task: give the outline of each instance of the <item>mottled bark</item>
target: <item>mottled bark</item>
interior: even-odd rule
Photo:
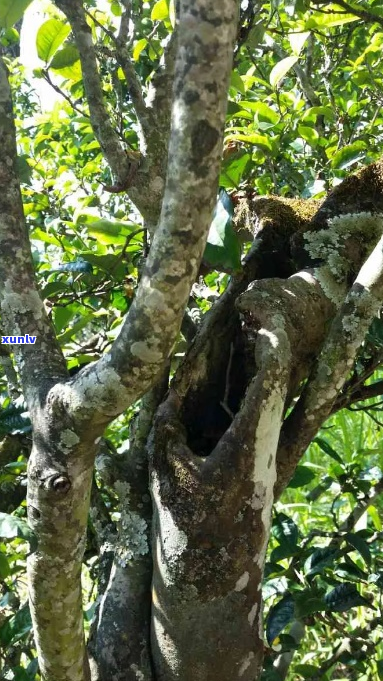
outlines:
[[[333,191],[310,222],[313,209],[295,221],[292,203],[273,198],[272,203],[284,212],[279,231],[264,221],[241,274],[233,278],[223,296],[203,322],[162,406],[158,411],[150,441],[153,524],[154,570],[151,601],[148,537],[151,515],[144,448],[149,424],[125,468],[122,482],[133,486],[128,495],[119,488],[123,519],[113,567],[100,605],[94,651],[101,680],[212,681],[257,680],[263,658],[261,583],[273,498],[287,484],[303,451],[331,409],[382,297],[382,161],[348,179]],[[149,151],[129,190],[154,228],[162,198],[169,117],[169,95],[174,67],[174,97],[166,184],[160,218],[138,292],[120,334],[108,354],[70,380],[35,285],[16,169],[16,146],[10,94],[4,65],[0,62],[0,131],[3,145],[0,163],[0,301],[3,334],[35,333],[37,344],[15,348],[15,358],[33,423],[33,447],[29,467],[28,503],[30,522],[38,538],[38,550],[29,557],[30,602],[43,681],[86,681],[89,677],[83,632],[80,576],[92,478],[98,440],[105,426],[152,386],[168,361],[200,262],[216,197],[228,86],[238,10],[237,0],[182,0],[180,10],[178,50],[174,66],[175,40],[168,47],[163,71],[157,75],[155,96],[145,104],[134,80],[132,92]],[[131,184],[131,163],[107,116],[94,49],[81,1],[56,0],[69,19],[79,48],[93,128],[118,184]],[[128,79],[133,77],[122,34],[117,48]],[[307,382],[289,417],[282,424],[286,411],[300,392],[303,379]],[[160,126],[153,132],[147,123],[155,112]],[[151,649],[149,649],[149,610],[151,605]],[[283,256],[269,264],[277,249]]]
[[[114,479],[114,488],[119,493],[122,518],[115,548],[115,554],[109,581],[100,601],[97,617],[97,624],[92,647],[98,666],[98,678],[102,681],[152,681],[152,675],[150,645],[150,627],[152,560],[150,543],[152,518],[152,507],[149,489],[148,460],[146,445],[155,412],[167,389],[168,383],[168,372],[166,371],[162,381],[142,399],[140,412],[132,428],[130,447]],[[126,494],[121,494],[121,489],[125,486]]]
[[[161,215],[144,272],[134,300],[122,329],[110,352],[89,368],[84,370],[64,386],[56,386],[55,393],[64,401],[65,407],[82,428],[86,429],[90,420],[101,433],[106,423],[149,388],[166,363],[179,330],[191,287],[195,280],[205,244],[216,196],[226,109],[226,96],[231,66],[238,4],[232,0],[217,8],[208,0],[189,6],[186,2],[182,8],[179,28],[180,34],[177,58],[167,179]]]
[[[84,643],[80,578],[94,461],[98,439],[105,425],[151,387],[167,361],[180,327],[190,288],[196,277],[216,197],[226,106],[226,100],[236,28],[237,1],[228,0],[218,8],[209,0],[196,3],[184,2],[181,8],[179,45],[177,61],[167,182],[160,222],[134,303],[120,335],[108,355],[72,380],[67,380],[66,368],[35,286],[16,170],[16,149],[11,100],[4,67],[0,73],[1,127],[4,143],[2,160],[0,164],[1,210],[0,238],[2,250],[0,269],[2,324],[7,326],[6,333],[36,333],[36,345],[18,347],[15,355],[32,420],[34,443],[28,470],[28,518],[38,540],[38,550],[29,557],[28,566],[31,610],[42,677],[46,681],[85,681],[89,675]],[[108,161],[118,171],[117,178],[126,179],[127,158],[106,116],[93,48],[81,3],[57,2],[70,17],[82,59],[85,86],[91,111],[92,123]],[[146,613],[128,611],[131,625],[148,622],[148,565],[142,573],[113,568],[108,595],[104,600],[105,613],[117,592],[124,597],[122,611],[133,604],[132,585],[137,592],[135,598],[146,604]],[[148,668],[141,659],[137,668],[133,655],[126,678],[134,678]],[[133,515],[128,513],[126,530],[132,534],[135,528]],[[147,639],[140,643],[142,652],[147,650]],[[118,651],[126,660],[126,650]]]

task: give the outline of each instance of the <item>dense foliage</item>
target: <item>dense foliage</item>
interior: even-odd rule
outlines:
[[[249,247],[251,235],[237,231],[233,214],[242,196],[252,194],[321,199],[351,171],[380,157],[383,134],[383,10],[379,0],[329,3],[272,1],[258,5],[243,1],[230,93],[220,192],[201,271],[190,298],[190,317],[197,322],[221,293]],[[383,484],[379,387],[383,342],[383,325],[377,318],[351,372],[349,385],[339,397],[334,413],[307,452],[287,490],[276,505],[264,587],[266,610],[266,647],[264,681],[282,679],[275,660],[287,661],[288,678],[383,680],[383,634],[381,626],[383,585],[381,488]],[[72,373],[101,356],[118,334],[124,315],[130,307],[150,241],[141,219],[125,194],[109,191],[112,181],[90,124],[78,52],[64,17],[49,2],[37,33],[36,48],[41,65],[31,73],[24,60],[8,57],[18,134],[18,147],[24,207],[40,289]],[[25,681],[39,678],[27,602],[25,563],[27,553],[34,550],[34,540],[26,523],[25,481],[30,442],[30,422],[16,381],[12,384],[0,373],[0,667],[2,678]],[[103,79],[103,92],[114,128],[133,154],[138,152],[137,122],[122,67],[115,60],[115,42],[124,1],[85,2]],[[132,1],[129,50],[146,94],[176,20],[173,0]],[[94,502],[104,515],[104,542],[90,517],[84,567],[84,617],[89,624],[94,610],[99,556],[111,551],[122,513],[107,471],[100,465],[94,481]],[[109,426],[104,445],[119,459],[128,446],[130,428],[139,404]],[[20,38],[13,24],[20,16],[9,16],[11,3],[1,2],[2,46],[7,55]],[[179,365],[189,341],[186,324],[174,350],[172,372]],[[52,103],[39,100],[40,83],[52,86]],[[28,3],[14,2],[22,11]],[[20,37],[29,29],[27,19]]]

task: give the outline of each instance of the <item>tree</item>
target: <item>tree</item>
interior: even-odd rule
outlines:
[[[358,91],[349,93],[355,112],[341,122],[339,96],[332,91],[331,74],[343,66],[342,45],[334,45],[337,27],[353,24],[355,34],[341,39],[353,48],[355,75],[372,90],[371,62],[382,42],[382,32],[368,45],[368,32],[383,24],[381,10],[340,3],[315,10],[296,2],[294,19],[274,5],[205,0],[154,3],[110,2],[110,16],[84,0],[55,0],[53,13],[38,30],[37,49],[44,66],[34,74],[50,83],[65,98],[65,132],[59,114],[34,126],[32,142],[20,131],[17,159],[15,118],[22,109],[33,116],[37,106],[14,87],[23,77],[13,66],[14,105],[4,57],[0,69],[2,156],[0,162],[0,262],[1,348],[11,393],[18,390],[8,352],[10,348],[32,425],[33,443],[28,465],[28,516],[33,550],[27,559],[30,607],[41,676],[45,681],[123,680],[166,681],[259,679],[264,657],[261,590],[273,503],[289,483],[301,458],[326,419],[338,409],[379,394],[367,381],[381,361],[376,342],[367,351],[366,336],[380,311],[383,290],[382,191],[383,163],[378,157],[380,138],[367,158],[371,113],[357,107]],[[90,504],[88,540],[98,550],[98,599],[87,648],[83,625],[81,579]],[[121,456],[103,435],[111,422],[128,410],[130,445]],[[289,94],[280,90],[284,77],[295,78],[302,96],[301,117],[286,123]],[[8,32],[28,3],[2,1],[0,19]],[[322,49],[326,60],[325,91],[309,70]],[[65,175],[71,162],[79,180],[75,196],[66,201]],[[202,296],[215,289],[219,295],[211,309]],[[358,160],[373,161],[350,175],[347,168]],[[184,359],[178,366],[173,349],[186,344]],[[98,319],[111,313],[105,307],[119,311],[104,324],[105,339]],[[221,165],[229,85],[230,97],[223,161]],[[256,60],[262,52],[270,86]],[[241,264],[239,234],[248,247]],[[192,299],[189,292],[199,276],[200,289]],[[291,33],[292,54],[286,54],[286,33]],[[35,342],[17,343],[15,337],[35,337]],[[297,60],[305,44],[305,69]],[[96,336],[81,335],[87,323]],[[274,628],[269,644],[284,627]],[[303,181],[297,170],[304,158]],[[326,195],[335,176],[340,181]]]

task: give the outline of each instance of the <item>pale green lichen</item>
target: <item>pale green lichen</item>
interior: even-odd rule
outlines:
[[[381,213],[362,212],[358,213],[350,213],[330,218],[326,228],[308,232],[303,235],[306,242],[306,249],[312,259],[322,261],[323,265],[314,270],[317,279],[327,297],[338,307],[343,303],[350,282],[348,278],[354,278],[363,261],[367,258],[383,231],[383,217]]]
[[[312,259],[324,261],[331,274],[337,282],[342,282],[353,267],[355,260],[360,259],[362,253],[366,256],[375,245],[383,230],[383,215],[379,213],[363,212],[359,213],[351,213],[333,217],[328,220],[328,227],[319,230],[308,232],[303,235],[306,242],[305,248]]]
[[[136,513],[128,511],[122,511],[120,519],[119,528],[120,532],[118,541],[115,548],[117,561],[122,568],[127,565],[129,561],[133,560],[140,556],[145,555],[149,552],[149,548],[147,532],[148,529],[147,522]]]
[[[62,431],[60,439],[60,443],[63,449],[70,449],[80,442],[79,438],[75,432],[69,429],[66,429]]]
[[[149,342],[138,341],[133,343],[130,348],[131,353],[145,363],[152,364],[157,364],[164,358],[161,352],[150,346]]]

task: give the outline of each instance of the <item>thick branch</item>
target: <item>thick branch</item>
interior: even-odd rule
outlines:
[[[291,477],[300,458],[321,425],[331,412],[334,402],[346,379],[359,348],[364,339],[373,318],[380,310],[383,293],[383,238],[381,238],[359,273],[344,302],[333,321],[326,341],[317,361],[315,369],[291,415],[285,421],[278,455],[279,465],[279,475],[277,485],[277,495],[281,492]],[[363,225],[363,213],[360,218]]]
[[[236,0],[227,0],[218,6],[210,0],[201,0],[197,3],[185,0],[181,8],[179,49],[177,59],[167,181],[160,222],[137,294],[121,332],[110,352],[89,369],[79,373],[63,390],[58,386],[56,396],[64,397],[67,408],[78,420],[98,422],[101,427],[146,391],[167,361],[179,330],[190,289],[195,279],[204,248],[216,196],[226,109],[226,100],[236,28],[237,4]]]
[[[11,94],[4,62],[0,59],[0,95],[1,99],[0,124],[0,134],[2,142],[2,150],[0,161],[0,305],[2,320],[2,333],[6,336],[35,336],[35,343],[14,345],[13,350],[20,374],[25,396],[31,408],[33,401],[43,398],[46,391],[53,383],[66,377],[65,363],[36,287],[32,260],[23,211],[17,167],[17,155]]]

